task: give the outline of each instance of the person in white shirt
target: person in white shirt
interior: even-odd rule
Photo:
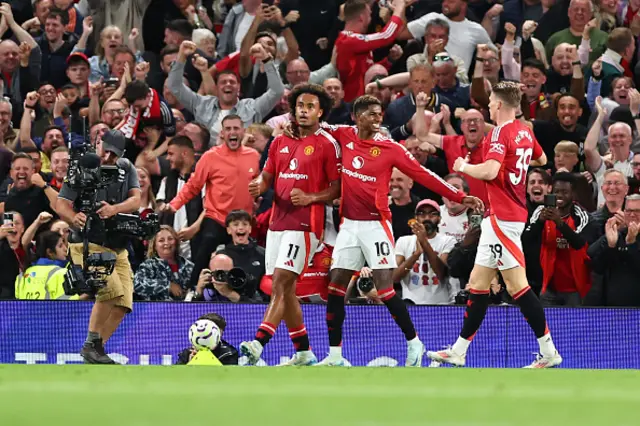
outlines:
[[[471,21],[466,18],[467,6],[467,0],[443,0],[442,5],[442,13],[429,13],[423,16],[418,19],[408,23],[406,27],[397,38],[400,39],[409,39],[413,38],[420,39],[424,37],[427,25],[433,19],[439,18],[447,22],[450,28],[450,35],[445,50],[463,61],[468,71],[473,59],[473,56],[477,45],[482,44],[486,44],[493,46],[489,35],[485,29],[478,23]]]
[[[440,221],[440,205],[434,200],[426,199],[418,203],[416,210],[416,219],[411,225],[414,235],[401,237],[396,242],[396,261],[398,266],[393,273],[393,281],[402,283],[402,296],[405,301],[415,304],[423,305],[454,304],[455,296],[460,290],[459,285],[453,285],[449,279],[447,268],[447,261],[448,255],[456,244],[456,240],[452,237],[437,232]]]
[[[468,208],[462,204],[451,201],[443,197],[443,204],[440,209],[441,215],[439,227],[440,233],[454,238],[458,242],[462,241],[469,227],[469,221]],[[461,174],[452,173],[444,177],[445,181],[460,191],[469,194],[469,185]]]
[[[608,139],[611,153],[609,158],[603,157],[599,154],[598,147],[600,133],[600,129],[608,113],[602,105],[602,97],[598,96],[596,100],[597,117],[588,134],[584,146],[587,170],[594,174],[599,189],[598,194],[598,206],[604,205],[605,200],[601,189],[604,183],[604,176],[605,172],[608,168],[612,168],[619,171],[627,177],[633,177],[633,173],[632,160],[634,155],[631,151],[631,144],[633,139],[631,127],[627,123],[621,122],[617,122],[610,125],[608,129]],[[634,92],[632,96],[638,97],[640,96],[635,89],[629,91]],[[611,167],[607,166],[607,162],[611,163]]]

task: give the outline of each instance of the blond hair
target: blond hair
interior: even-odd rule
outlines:
[[[571,141],[566,141],[566,140],[557,143],[554,149],[555,154],[556,153],[569,153],[577,155],[579,154],[579,148],[577,144]]]

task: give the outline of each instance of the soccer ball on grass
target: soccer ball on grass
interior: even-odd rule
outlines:
[[[221,332],[218,326],[212,321],[203,319],[195,322],[189,329],[189,339],[192,345],[198,350],[205,349],[214,350],[219,344],[221,337]]]

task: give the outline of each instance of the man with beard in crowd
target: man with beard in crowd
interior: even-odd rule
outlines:
[[[555,146],[561,141],[572,141],[579,145],[580,170],[586,170],[584,155],[584,142],[587,136],[587,128],[578,122],[583,112],[578,99],[570,94],[562,94],[556,98],[555,103],[556,117],[550,121],[536,120],[532,123],[535,136],[543,149],[547,158],[555,158]],[[544,168],[551,168],[553,163],[549,162]]]
[[[450,304],[454,302],[455,296],[460,289],[458,285],[450,286],[447,265],[447,257],[457,242],[454,238],[438,232],[438,227],[441,218],[440,207],[434,200],[423,200],[416,206],[416,220],[412,221],[411,228],[413,235],[400,237],[396,242],[396,260],[397,266],[393,273],[393,281],[402,283],[402,300],[421,305],[430,304]],[[455,279],[456,284],[460,283]]]
[[[413,180],[394,167],[390,180],[389,197],[389,206],[392,216],[392,226],[393,234],[396,239],[402,236],[413,234],[408,223],[410,219],[415,218],[415,210],[420,199],[411,193],[411,189],[413,185]]]

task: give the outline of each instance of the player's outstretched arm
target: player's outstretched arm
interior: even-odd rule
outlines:
[[[305,206],[317,203],[328,203],[340,197],[341,190],[340,181],[333,181],[327,189],[314,193],[307,194],[298,188],[293,188],[290,194],[292,203],[295,206]]]
[[[421,185],[443,197],[455,202],[462,203],[465,194],[444,181],[436,174],[425,168],[402,146],[398,144],[394,144],[390,159],[393,166],[397,168],[402,172]]]

